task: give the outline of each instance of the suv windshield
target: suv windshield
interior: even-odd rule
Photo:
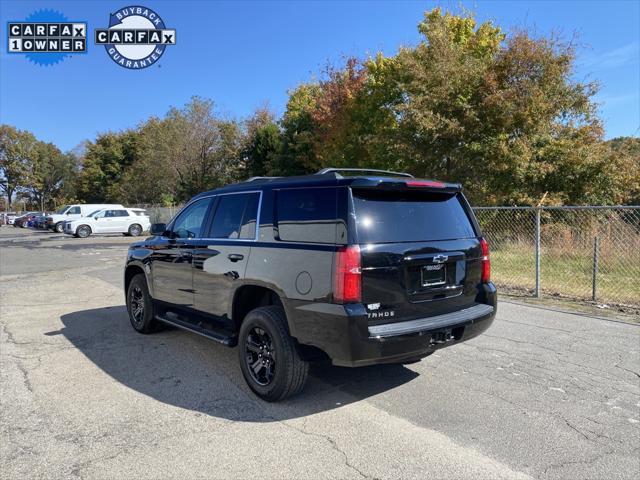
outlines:
[[[65,212],[69,207],[70,206],[65,206],[63,207],[57,211],[56,210],[56,214],[60,214],[60,215],[65,213]]]
[[[474,229],[458,195],[429,192],[408,191],[361,190],[353,189],[353,195],[358,243],[381,243],[423,241],[469,238],[476,236]]]

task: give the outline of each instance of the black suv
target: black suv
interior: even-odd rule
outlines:
[[[310,361],[328,359],[335,365],[354,367],[382,363],[408,363],[417,361],[438,349],[476,336],[488,328],[496,313],[496,288],[490,281],[489,252],[473,214],[458,184],[416,179],[407,174],[374,170],[326,169],[314,175],[282,178],[257,178],[197,195],[167,224],[154,224],[151,228],[152,238],[130,245],[124,276],[127,307],[132,325],[140,333],[150,333],[163,323],[203,335],[230,347],[238,345],[240,365],[248,385],[261,398],[275,402],[301,391],[305,383]]]

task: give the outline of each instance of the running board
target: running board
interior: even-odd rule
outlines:
[[[205,328],[180,319],[176,317],[170,319],[159,315],[155,315],[155,319],[166,324],[203,336],[229,347],[235,347],[237,344],[237,336],[228,333]]]

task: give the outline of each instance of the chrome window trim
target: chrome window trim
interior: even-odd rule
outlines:
[[[234,242],[257,242],[259,238],[259,231],[263,194],[263,190],[250,190],[244,191],[222,193],[218,193],[197,198],[185,205],[176,215],[171,221],[170,225],[173,229],[173,223],[184,210],[194,203],[201,200],[229,195],[250,194],[259,194],[259,198],[257,210],[255,235],[254,238],[239,238],[231,239],[233,238],[199,237],[194,237],[183,240],[229,241]],[[215,216],[215,211],[212,218],[212,223]]]

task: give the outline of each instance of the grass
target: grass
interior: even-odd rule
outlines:
[[[592,291],[593,259],[592,252],[564,247],[566,248],[543,249],[541,256],[541,289],[543,294],[569,297],[591,301]],[[610,251],[601,255],[597,280],[597,302],[606,304],[640,306],[640,252],[626,252],[625,254]],[[535,250],[533,246],[520,244],[510,244],[491,249],[492,277],[496,284],[516,292],[531,294],[535,288]]]

